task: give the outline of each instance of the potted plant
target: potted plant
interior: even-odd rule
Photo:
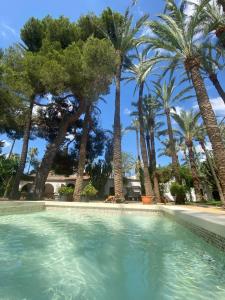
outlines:
[[[86,199],[85,200],[92,198],[93,198],[97,195],[98,191],[97,190],[90,181],[84,188],[82,192],[82,196]]]
[[[68,187],[64,186],[60,188],[59,188],[58,192],[60,196],[60,200],[63,201],[72,201],[73,197],[73,195],[74,189],[72,187]]]
[[[141,196],[142,202],[144,204],[152,204],[154,199],[152,196],[151,196],[145,195],[147,196]]]

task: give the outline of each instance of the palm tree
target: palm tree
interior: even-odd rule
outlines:
[[[205,32],[208,33],[215,31],[215,34],[219,41],[219,43],[224,49],[225,47],[225,40],[224,36],[225,32],[225,16],[224,12],[225,12],[224,8],[225,8],[224,0],[218,0],[218,3],[222,5],[223,9],[223,11],[222,12],[221,6],[216,3],[214,2],[216,1],[206,1],[204,0],[199,3],[201,4],[195,4],[197,7],[200,6],[203,8],[204,14]],[[202,3],[204,4],[202,7]]]
[[[209,152],[206,146],[206,140],[205,142],[206,132],[204,126],[201,125],[196,128],[197,130],[195,138],[199,143],[206,157],[206,159],[212,174],[218,191],[220,198],[220,199],[225,205],[225,198],[224,198],[220,182],[216,173],[216,169],[214,161]]]
[[[146,121],[148,135],[149,143],[149,167],[151,174],[152,172],[153,180],[154,191],[156,198],[156,202],[160,202],[161,197],[160,196],[159,184],[158,179],[156,168],[156,160],[155,135],[156,133],[163,124],[162,122],[157,122],[156,119],[157,114],[159,111],[159,107],[158,103],[154,97],[150,95],[148,95],[148,96],[144,98],[144,114]]]
[[[142,38],[139,43],[148,43],[148,48],[161,49],[167,53],[162,53],[157,58],[153,58],[155,63],[165,61],[170,62],[175,60],[183,65],[194,86],[199,107],[212,147],[224,196],[225,196],[225,148],[222,139],[220,130],[218,126],[215,114],[212,108],[200,70],[201,60],[199,57],[199,47],[201,47],[201,43],[199,41],[199,30],[201,33],[201,26],[204,19],[203,9],[205,6],[206,0],[204,1],[196,8],[191,17],[187,17],[185,13],[184,5],[187,1],[182,1],[178,7],[173,0],[167,0],[167,14],[160,15],[161,22],[159,21],[153,21],[147,23],[154,35],[154,36]],[[151,60],[145,64],[150,64],[150,69],[152,69],[152,60]]]
[[[193,147],[194,147],[193,142],[194,139],[196,135],[197,129],[197,124],[200,116],[200,112],[195,112],[191,110],[187,112],[183,110],[178,114],[172,114],[172,116],[177,123],[181,131],[180,133],[181,137],[181,139],[186,145],[188,149],[189,159],[191,170],[192,171],[193,183],[195,191],[197,201],[200,202],[204,201],[201,184],[201,180],[200,180],[197,168],[195,161],[195,157]]]
[[[146,196],[149,196],[154,197],[154,194],[148,167],[148,157],[146,145],[145,134],[145,128],[146,128],[145,124],[143,107],[144,97],[143,97],[145,81],[145,76],[141,74],[143,73],[143,68],[145,60],[145,54],[144,56],[142,52],[140,55],[137,51],[137,55],[134,57],[137,58],[138,62],[137,64],[132,63],[131,60],[127,59],[126,62],[126,67],[129,72],[132,75],[126,80],[129,81],[135,80],[136,82],[136,86],[135,91],[138,87],[138,100],[137,104],[138,116],[140,128],[140,138],[141,154],[143,163],[144,179],[144,183]]]
[[[27,174],[29,174],[30,170],[30,168],[31,164],[34,159],[38,154],[38,148],[34,147],[31,147],[28,152],[29,160],[29,162]]]
[[[183,89],[177,93],[176,94],[175,78],[172,78],[168,84],[167,84],[165,80],[162,85],[158,82],[154,82],[154,85],[156,97],[160,107],[166,117],[167,125],[167,131],[169,138],[169,143],[171,151],[172,164],[174,175],[176,179],[176,181],[181,182],[180,176],[179,173],[179,163],[175,145],[175,141],[174,136],[171,119],[171,109],[175,110],[174,104],[178,101],[189,99],[193,96],[186,94],[190,91],[191,87],[188,87]]]
[[[85,165],[86,159],[86,155],[87,151],[86,151],[88,139],[88,135],[90,130],[91,112],[91,108],[90,105],[89,105],[86,110],[85,116],[83,124],[83,128],[81,141],[79,155],[79,161],[77,175],[75,186],[74,193],[73,197],[74,201],[80,201],[81,197],[82,190],[83,186],[83,176]]]
[[[134,131],[136,136],[136,141],[137,157],[137,158],[140,163],[140,141],[139,143],[140,139],[139,138],[140,126],[139,122],[137,118],[134,118],[132,121],[131,125],[126,128],[125,131]]]
[[[101,30],[106,38],[110,40],[116,51],[118,56],[117,66],[115,76],[115,84],[116,88],[115,99],[114,129],[114,150],[113,154],[114,172],[114,176],[115,196],[116,200],[124,199],[123,191],[122,168],[121,141],[121,131],[120,108],[120,103],[121,77],[124,61],[126,56],[130,50],[132,50],[135,45],[136,41],[136,36],[137,34],[148,17],[148,15],[145,15],[136,22],[135,26],[133,26],[133,17],[130,13],[128,8],[124,16],[118,14],[114,12],[109,8],[103,12],[102,17],[103,22]]]

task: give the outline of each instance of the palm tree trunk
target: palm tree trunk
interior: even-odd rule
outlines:
[[[190,72],[193,84],[195,89],[199,107],[211,144],[212,144],[213,154],[214,155],[220,181],[224,197],[225,197],[225,149],[222,138],[220,130],[218,126],[217,121],[210,102],[200,71],[200,66],[199,62],[192,58],[186,62],[186,69]]]
[[[170,114],[170,109],[166,109],[165,112],[167,120],[168,133],[169,137],[170,144],[170,148],[172,156],[172,166],[175,178],[178,183],[181,184],[181,181],[179,173],[179,164],[177,154],[176,152],[175,141],[174,139],[172,126]]]
[[[148,159],[148,164],[150,172],[151,172],[153,168],[152,164],[153,160],[152,157],[152,153],[150,143],[150,136],[148,132],[147,131],[146,138],[147,153]]]
[[[13,138],[13,139],[12,145],[8,156],[9,160],[11,158],[14,147],[15,146],[16,138]]]
[[[216,89],[218,93],[224,102],[225,104],[225,93],[218,79],[216,74],[212,73],[214,74],[210,74],[209,77],[211,81]]]
[[[151,124],[149,128],[150,128],[150,143],[151,153],[151,157],[152,163],[151,161],[152,166],[152,170],[155,170],[156,168],[156,158],[155,143],[154,122],[151,122]]]
[[[206,156],[207,161],[211,171],[218,190],[221,202],[223,202],[224,205],[225,203],[225,198],[224,198],[222,190],[221,185],[218,178],[213,164],[210,156],[203,140],[200,140],[199,142]]]
[[[198,174],[197,168],[195,162],[195,158],[193,150],[193,142],[187,140],[186,143],[188,150],[189,154],[189,158],[192,175],[194,188],[196,196],[196,200],[199,202],[204,202],[204,200],[201,187],[201,182],[199,177]]]
[[[136,141],[137,155],[139,162],[140,160],[140,147],[139,140],[140,142],[139,137],[139,130],[138,129],[134,130],[136,131]]]
[[[90,106],[88,106],[86,112],[83,125],[83,129],[80,147],[79,156],[79,161],[77,175],[73,197],[74,201],[80,202],[79,201],[81,200],[81,196],[83,185],[83,175],[85,166],[86,158],[86,151],[88,138],[90,122]]]
[[[160,194],[158,178],[156,170],[156,158],[155,141],[155,122],[153,121],[149,124],[150,126],[150,138],[151,148],[152,166],[153,176],[154,192],[156,197],[156,201],[157,203],[161,202],[161,198]]]
[[[27,113],[27,117],[24,129],[23,141],[22,150],[20,158],[20,162],[15,176],[11,192],[9,198],[12,199],[19,199],[20,195],[19,194],[19,186],[21,178],[23,174],[26,163],[28,148],[29,143],[30,133],[32,118],[32,112],[34,104],[34,96],[32,96],[32,97],[30,100],[30,104],[29,109]]]
[[[64,142],[68,127],[73,123],[77,121],[84,111],[85,109],[85,101],[81,101],[80,107],[79,108],[75,114],[71,116],[65,116],[65,117],[61,122],[59,128],[58,133],[53,142],[47,146],[45,154],[43,158],[40,166],[38,170],[34,181],[34,185],[32,191],[32,195],[33,199],[39,200],[42,196],[44,191],[45,185],[47,178],[52,166],[53,161],[63,142]]]
[[[28,168],[27,174],[29,174],[30,170],[31,163],[31,159],[30,157]]]
[[[121,130],[120,109],[120,96],[121,81],[122,63],[117,66],[117,69],[115,78],[116,86],[115,105],[114,126],[114,141],[113,156],[114,176],[115,198],[115,200],[120,202],[124,200],[123,189],[123,184],[122,167],[122,163],[121,142]]]
[[[149,196],[154,197],[151,180],[150,181],[150,176],[148,166],[148,160],[146,147],[145,138],[144,126],[143,109],[143,95],[144,85],[142,82],[139,88],[138,110],[139,117],[140,131],[140,137],[141,153],[143,162],[144,176],[144,180],[145,190],[146,196]]]

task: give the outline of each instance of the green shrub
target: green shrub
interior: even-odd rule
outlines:
[[[96,188],[95,188],[91,182],[89,182],[85,187],[82,192],[82,196],[87,196],[91,197],[96,196],[98,192]]]
[[[59,192],[60,195],[72,195],[74,191],[75,190],[71,187],[64,187],[66,186],[59,188],[58,192]]]
[[[185,202],[186,194],[186,190],[185,186],[181,185],[176,182],[173,182],[170,187],[170,191],[173,197],[174,195],[176,204],[184,204]]]

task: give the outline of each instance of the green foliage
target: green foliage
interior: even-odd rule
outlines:
[[[79,30],[75,23],[71,23],[69,19],[62,16],[58,19],[54,19],[50,16],[48,16],[41,20],[32,17],[28,20],[24,26],[21,31],[21,38],[28,50],[32,52],[39,52],[43,44],[43,40],[49,40],[51,43],[56,41],[60,43],[61,48],[66,48],[70,44],[75,41],[79,40]]]
[[[58,193],[61,195],[72,195],[74,191],[74,188],[70,187],[62,186],[64,187],[60,187],[58,190]]]
[[[173,182],[170,187],[170,190],[171,194],[175,197],[177,205],[178,204],[180,204],[179,202],[177,203],[177,199],[183,199],[181,198],[185,199],[186,195],[186,190],[185,186],[181,185],[176,182]]]
[[[0,158],[0,196],[3,196],[5,192],[10,190],[11,182],[17,170],[19,162],[19,158],[16,156],[12,156],[11,158],[7,158],[3,155],[1,155]]]
[[[98,191],[100,196],[104,196],[104,188],[110,175],[112,172],[112,167],[111,163],[107,163],[107,161],[102,160],[98,160],[98,162],[94,162],[93,164],[89,164],[86,169],[86,172],[90,175],[91,181],[93,185]]]
[[[82,196],[91,197],[96,196],[98,192],[96,188],[93,186],[92,182],[89,182],[84,188],[82,192]]]
[[[193,179],[192,175],[191,170],[189,167],[185,166],[180,166],[179,171],[180,176],[184,184],[185,184],[186,190],[190,191],[190,190],[193,186]]]
[[[170,165],[163,167],[158,167],[157,169],[157,173],[159,180],[160,183],[165,183],[169,182],[172,178],[173,177],[172,172],[172,166]]]

